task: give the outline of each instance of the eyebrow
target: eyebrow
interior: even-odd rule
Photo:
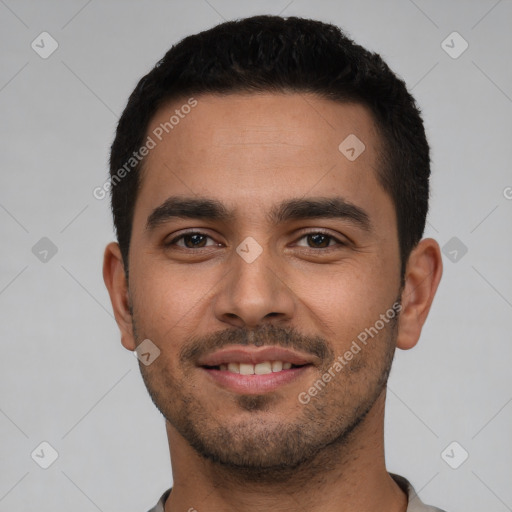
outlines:
[[[342,219],[349,221],[366,231],[371,232],[372,226],[368,213],[361,208],[339,196],[334,197],[304,198],[295,198],[287,200],[273,207],[267,216],[270,223],[279,224],[292,220],[302,220],[323,218]],[[210,198],[199,198],[179,196],[171,196],[151,212],[147,219],[146,230],[150,231],[169,220],[177,218],[188,219],[202,219],[227,223],[235,221],[235,213],[218,200]]]

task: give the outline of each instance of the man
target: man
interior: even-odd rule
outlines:
[[[428,205],[430,166],[429,149],[419,111],[404,85],[378,56],[355,44],[332,25],[304,19],[260,16],[227,23],[180,41],[137,85],[119,122],[111,154],[112,207],[118,242],[107,245],[103,272],[125,349],[137,351],[141,372],[151,398],[166,420],[174,483],[152,511],[275,511],[412,512],[440,510],[423,505],[406,479],[385,471],[383,431],[386,385],[395,349],[409,349],[417,343],[443,271],[439,247],[433,239],[422,239]]]

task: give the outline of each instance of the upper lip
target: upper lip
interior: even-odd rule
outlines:
[[[268,361],[277,361],[288,362],[295,365],[304,365],[313,363],[314,356],[307,356],[296,351],[275,346],[255,347],[237,346],[239,347],[228,347],[205,355],[200,357],[197,364],[200,366],[218,366],[222,364],[237,363],[256,364]]]

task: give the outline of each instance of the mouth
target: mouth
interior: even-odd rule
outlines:
[[[277,373],[294,368],[300,368],[307,365],[297,365],[287,361],[266,361],[255,364],[247,363],[233,362],[212,366],[204,365],[203,368],[210,370],[229,371],[227,372],[244,375],[265,375],[273,373]]]
[[[314,367],[312,356],[307,356],[290,350],[277,347],[264,347],[260,348],[244,347],[235,347],[222,350],[206,356],[198,361],[198,365],[205,374],[210,382],[230,391],[241,394],[260,394],[273,391],[298,379]]]

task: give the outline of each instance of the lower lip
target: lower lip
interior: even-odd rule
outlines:
[[[237,393],[244,394],[260,394],[273,391],[286,384],[290,383],[304,375],[312,365],[305,365],[305,366],[289,369],[262,375],[244,375],[223,370],[201,368],[214,382],[224,388]]]

